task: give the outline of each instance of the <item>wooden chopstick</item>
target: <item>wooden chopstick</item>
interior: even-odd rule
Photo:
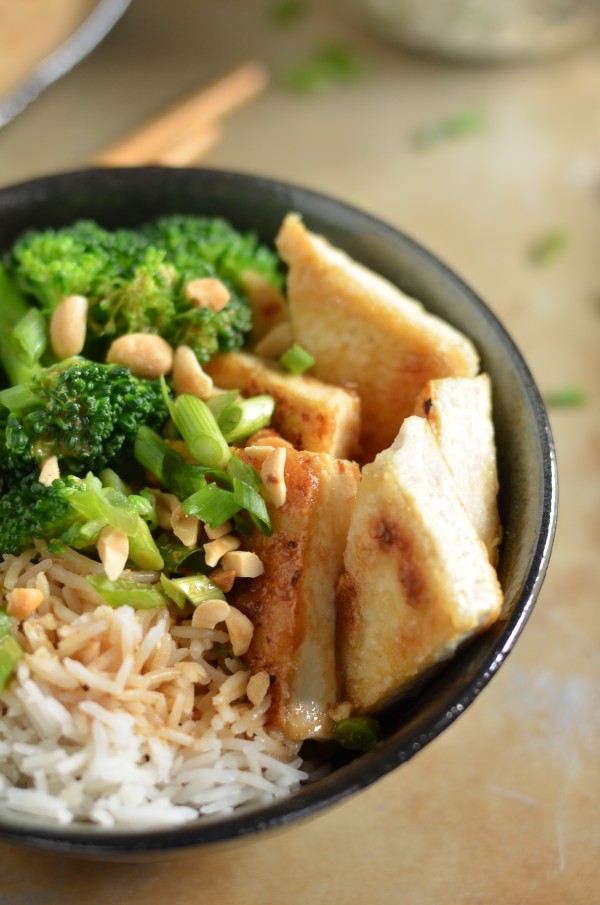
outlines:
[[[265,88],[268,78],[266,67],[258,63],[250,62],[237,68],[222,78],[196,91],[182,101],[169,108],[129,135],[94,156],[91,163],[102,166],[132,166],[150,163],[163,163],[171,165],[185,165],[196,159],[216,141],[218,136],[218,123],[227,116],[256,96]]]

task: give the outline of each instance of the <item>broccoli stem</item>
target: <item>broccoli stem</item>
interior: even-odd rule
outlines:
[[[46,321],[40,310],[29,305],[25,297],[7,274],[4,268],[0,264],[0,358],[9,382],[13,385],[28,382],[41,368],[40,360],[48,345],[48,335]]]

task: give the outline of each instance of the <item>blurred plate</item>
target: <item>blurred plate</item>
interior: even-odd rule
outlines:
[[[36,0],[21,0],[16,4],[11,0],[0,0],[0,126],[6,125],[48,86],[65,74],[96,47],[123,14],[131,0],[90,0],[86,3],[76,0],[63,0],[59,3]],[[1,46],[6,41],[6,47]]]

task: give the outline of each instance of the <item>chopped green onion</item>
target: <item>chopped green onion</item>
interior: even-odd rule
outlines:
[[[264,499],[256,489],[234,477],[234,486],[233,495],[240,508],[247,511],[252,521],[261,532],[267,536],[270,536],[272,532],[272,525]]]
[[[137,522],[137,530],[132,534],[128,536],[129,544],[129,559],[141,569],[154,570],[161,570],[164,566],[163,558],[153,537],[149,526],[142,517],[138,517]]]
[[[134,458],[160,483],[165,485],[165,471],[169,468],[176,468],[185,463],[182,456],[170,447],[160,435],[147,426],[142,426],[138,431],[134,444]]]
[[[381,730],[379,722],[373,718],[365,716],[354,716],[337,723],[334,730],[334,738],[343,748],[365,752],[374,747],[381,737]]]
[[[547,231],[536,240],[532,245],[530,249],[530,257],[533,263],[539,265],[543,265],[549,263],[565,250],[569,241],[569,237],[567,231],[562,228],[555,228]]]
[[[111,580],[101,575],[88,575],[87,580],[108,605],[115,607],[127,605],[135,609],[146,609],[165,608],[170,602],[169,598],[156,586],[122,579]]]
[[[240,399],[240,392],[236,389],[234,389],[229,391],[215,394],[206,401],[206,403],[218,422],[219,415],[224,408]]]
[[[335,43],[326,43],[314,51],[309,58],[291,65],[281,75],[281,80],[285,87],[299,93],[310,93],[322,90],[338,83],[346,83],[358,81],[365,73],[366,69],[362,58],[353,48]]]
[[[48,343],[48,333],[45,317],[38,308],[31,308],[12,329],[12,339],[23,362],[31,368],[37,364],[46,350]],[[31,376],[30,369],[24,378],[28,380]]]
[[[172,469],[168,467],[165,468],[165,485],[180,499],[184,499],[203,488],[206,482],[207,476],[212,476],[219,486],[232,489],[232,482],[225,469],[216,469],[187,463]]]
[[[148,488],[141,490],[140,494],[129,494],[127,498],[129,502],[135,509],[137,513],[150,527],[153,531],[158,526],[158,522],[156,506],[156,497]]]
[[[165,592],[178,607],[183,608],[188,601],[195,607],[199,605],[205,600],[216,599],[225,599],[223,592],[208,576],[201,574],[190,576],[184,576],[173,579],[161,574],[161,584]]]
[[[225,406],[217,417],[218,426],[228,444],[234,444],[245,439],[270,423],[275,404],[273,397],[269,395],[260,395],[245,399],[241,399]]]
[[[11,619],[8,614],[4,609],[0,607],[0,638],[5,636],[9,634],[11,630]]]
[[[27,384],[22,384],[9,387],[0,391],[0,402],[15,413],[33,406],[39,402],[38,398],[35,394],[31,392]]]
[[[279,360],[281,366],[294,375],[299,375],[315,365],[315,361],[314,357],[298,344],[294,343],[291,347],[282,354]]]
[[[422,126],[413,133],[411,141],[414,147],[420,150],[426,150],[441,142],[458,138],[481,131],[485,126],[485,115],[479,108],[465,108],[442,120]]]
[[[175,544],[167,540],[167,535],[161,535],[157,541],[157,545],[164,562],[163,569],[169,573],[174,573],[185,574],[203,567],[204,561],[204,552],[202,548],[197,546],[191,548],[185,547],[180,544]]]
[[[255,467],[251,463],[245,462],[236,452],[232,453],[228,467],[228,474],[231,479],[236,479],[252,487],[256,490],[259,490],[262,484],[260,475]]]
[[[99,477],[104,487],[110,487],[118,491],[125,496],[129,496],[131,494],[131,490],[128,486],[114,470],[109,468],[105,468],[99,472]]]
[[[267,15],[270,21],[276,25],[288,25],[300,19],[306,12],[308,8],[308,4],[307,0],[271,0],[267,8]]]
[[[213,483],[206,483],[203,487],[182,502],[182,507],[185,514],[198,517],[201,521],[212,527],[216,527],[222,524],[238,512],[240,506],[232,491],[226,490]]]
[[[219,428],[216,420],[209,407],[201,400],[191,395],[181,394],[172,407],[172,416],[187,446],[192,457],[201,465],[217,468],[224,468],[227,464],[230,454],[229,447]]]
[[[19,661],[23,655],[23,651],[16,639],[11,635],[6,635],[0,639],[0,692],[4,689],[8,680],[14,672]]]
[[[583,405],[586,401],[586,395],[583,390],[573,387],[568,387],[548,393],[544,397],[544,402],[549,407],[575,407]]]

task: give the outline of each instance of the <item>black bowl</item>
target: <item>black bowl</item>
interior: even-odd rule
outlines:
[[[385,276],[470,337],[479,349],[483,370],[491,374],[501,490],[499,500],[504,533],[498,570],[506,601],[501,619],[449,662],[411,698],[390,708],[383,717],[383,739],[373,751],[359,756],[328,751],[330,772],[279,803],[221,818],[203,818],[178,828],[154,830],[106,830],[93,826],[52,827],[34,819],[0,816],[0,839],[52,851],[107,858],[132,858],[168,852],[169,856],[192,847],[237,842],[317,814],[371,784],[410,758],[452,724],[479,694],[506,659],[530,615],[546,571],[556,525],[557,489],[555,454],[547,415],[536,385],[518,349],[493,314],[464,283],[426,250],[393,228],[363,212],[309,190],[253,176],[198,169],[143,168],[116,170],[92,170],[43,178],[0,191],[0,252],[25,229],[65,225],[80,217],[95,219],[107,227],[136,225],[162,214],[178,212],[225,216],[240,230],[254,229],[262,240],[271,244],[286,212],[299,211],[310,229],[321,233],[361,262]]]

